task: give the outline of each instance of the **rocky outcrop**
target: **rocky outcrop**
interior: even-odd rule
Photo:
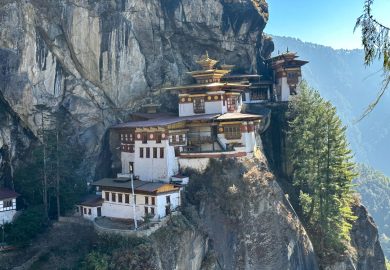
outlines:
[[[199,216],[197,220],[199,228],[207,232],[210,239],[210,246],[215,252],[218,264],[221,269],[302,269],[313,270],[318,269],[316,258],[311,242],[293,209],[273,176],[269,171],[263,160],[245,158],[239,161],[229,160],[212,162],[210,166],[205,173],[198,176],[192,175],[187,191],[189,203],[195,205]]]
[[[9,105],[9,109],[18,116],[26,127],[36,134],[40,121],[40,114],[35,105],[44,104],[48,106],[45,113],[50,117],[61,108],[67,112],[68,120],[76,131],[74,135],[86,148],[83,168],[89,177],[93,177],[102,147],[102,139],[108,126],[120,119],[124,119],[126,114],[140,106],[151,90],[166,85],[182,83],[189,79],[185,72],[195,67],[195,59],[207,50],[211,56],[224,62],[235,64],[241,71],[260,72],[263,66],[263,60],[268,57],[273,49],[273,44],[270,38],[264,37],[262,32],[268,19],[268,8],[264,0],[221,0],[211,1],[193,0],[139,1],[125,0],[103,1],[71,0],[33,0],[31,1],[3,1],[0,5],[0,94]],[[13,127],[1,126],[1,132],[6,133]],[[12,157],[16,160],[21,157]]]
[[[355,248],[357,252],[356,269],[363,270],[375,269],[382,270],[386,270],[385,263],[385,258],[382,249],[380,245],[378,231],[377,227],[372,217],[368,213],[367,209],[363,205],[353,206],[353,211],[357,218],[356,222],[354,224],[351,232],[352,244]]]
[[[379,240],[378,230],[372,218],[368,213],[366,208],[362,205],[354,205],[353,210],[354,214],[357,218],[353,225],[351,232],[351,243],[354,250],[353,252],[349,251],[350,255],[346,254],[343,259],[336,262],[330,263],[323,268],[326,270],[369,270],[373,269],[378,270],[386,270],[385,259]]]

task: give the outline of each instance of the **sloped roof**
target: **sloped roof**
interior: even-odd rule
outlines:
[[[132,121],[124,123],[119,124],[112,127],[112,128],[116,129],[121,128],[135,128],[163,126],[173,124],[184,121],[210,120],[220,115],[221,114],[200,114],[202,115],[187,116],[183,117],[175,116],[177,117],[172,117],[154,118],[149,120],[139,121]]]
[[[21,195],[9,189],[5,188],[0,188],[0,200],[10,199],[19,197]]]
[[[226,113],[218,117],[217,120],[221,121],[222,120],[232,120],[249,119],[260,119],[263,117],[260,115],[252,114],[248,114],[236,112],[232,113]]]
[[[92,207],[101,206],[104,201],[102,197],[100,195],[92,194],[84,197],[79,204],[79,205]]]
[[[160,182],[150,182],[138,180],[134,180],[133,183],[134,187],[134,191],[136,194],[139,193],[158,193],[159,189],[160,189],[165,186],[169,186],[172,184]],[[130,191],[132,190],[131,186],[131,182],[130,179],[120,178],[105,178],[92,183],[93,186],[98,186],[112,188],[126,189]],[[174,187],[171,191],[175,191],[179,189]]]

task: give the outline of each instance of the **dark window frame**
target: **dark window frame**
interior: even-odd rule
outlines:
[[[242,135],[241,130],[241,126],[239,125],[227,125],[225,126],[224,127],[224,135],[226,139],[230,140],[237,139],[241,139]]]
[[[202,98],[194,98],[193,101],[193,107],[194,113],[198,114],[203,113],[205,113],[205,100],[202,96]]]
[[[142,140],[142,144],[147,144],[148,140],[148,133],[146,132],[142,132],[141,135]]]

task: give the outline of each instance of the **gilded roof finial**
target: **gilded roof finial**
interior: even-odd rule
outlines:
[[[213,69],[217,62],[219,61],[209,58],[208,51],[206,51],[205,55],[201,56],[199,60],[197,61],[196,62],[202,66],[204,70],[208,70]]]

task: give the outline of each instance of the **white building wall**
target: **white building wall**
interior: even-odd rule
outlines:
[[[180,204],[180,192],[178,191],[176,192],[172,192],[161,195],[156,196],[141,194],[135,194],[136,200],[136,220],[142,220],[145,216],[145,207],[149,208],[148,209],[148,213],[151,214],[151,208],[155,208],[155,215],[152,219],[157,219],[161,218],[165,216],[166,196],[170,196],[173,209],[177,208]],[[119,192],[104,191],[102,195],[104,199],[105,192],[110,192],[109,201],[104,200],[102,207],[102,216],[125,219],[133,219],[133,199],[132,194]],[[116,202],[111,201],[112,196],[111,195],[112,193],[116,193]],[[129,194],[129,203],[125,203],[125,194]],[[122,203],[118,202],[118,194],[122,194]],[[152,205],[152,197],[156,198],[155,199],[155,205]],[[148,204],[145,204],[145,197],[148,197]]]
[[[288,101],[290,96],[290,88],[287,82],[287,77],[283,77],[278,80],[278,83],[281,87],[281,100],[279,101]]]
[[[174,154],[174,147],[169,145],[168,140],[164,140],[160,143],[156,143],[156,141],[148,141],[147,144],[143,144],[142,141],[137,140],[135,143],[134,173],[135,176],[139,176],[141,181],[154,181],[158,180],[168,182],[170,177],[178,172],[178,166],[177,161]],[[157,158],[153,158],[153,149],[155,146],[157,149]],[[150,148],[150,157],[146,159],[146,148]],[[160,158],[160,148],[164,148],[164,158]],[[144,154],[143,158],[140,158],[140,148],[143,148]]]
[[[12,222],[15,215],[17,211],[15,210],[8,210],[10,211],[6,211],[0,212],[0,223],[1,225],[6,223],[10,223]]]
[[[180,117],[185,116],[189,116],[194,115],[193,104],[194,103],[180,103],[179,106],[179,115]]]
[[[166,213],[166,205],[167,207],[166,198],[168,196],[170,196],[170,201],[171,203],[170,208],[171,210],[175,210],[179,205],[180,207],[180,192],[175,193],[164,194],[157,196],[157,206],[158,204],[157,211],[157,216],[160,218],[164,217]]]
[[[97,214],[97,208],[99,207],[90,207],[84,206],[79,206],[80,215],[81,215],[86,219],[90,220],[94,220],[98,215]],[[91,210],[91,214],[89,214],[89,210]],[[80,208],[82,207],[82,209]]]
[[[206,99],[205,104],[205,114],[215,114],[219,113],[220,114],[226,112],[223,110],[226,110],[226,105],[224,108],[223,103],[223,101],[222,100],[216,101],[207,101]]]
[[[11,199],[12,202],[12,206],[8,207],[4,207],[4,201],[0,201],[0,224],[8,223],[12,222],[15,215],[17,211],[16,210],[16,198]],[[7,201],[9,201],[8,199]]]
[[[179,159],[179,163],[181,168],[183,169],[187,168],[191,168],[200,172],[204,172],[207,167],[209,163],[210,158],[192,158],[188,159]]]
[[[124,173],[128,174],[129,172],[129,163],[135,161],[135,153],[123,152],[122,150],[121,155],[122,173]]]

